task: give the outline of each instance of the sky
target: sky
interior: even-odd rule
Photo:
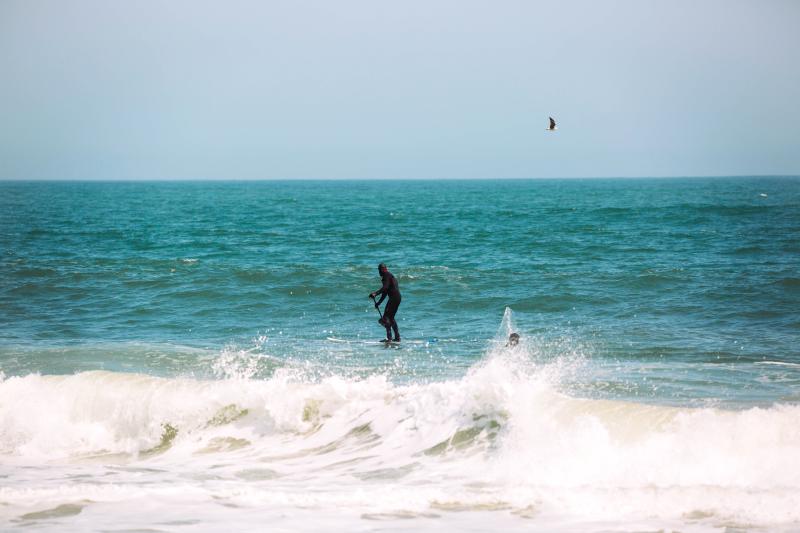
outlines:
[[[800,0],[549,1],[427,0],[422,1],[202,0],[0,0],[0,179],[288,179],[491,178],[774,175],[800,175]],[[559,123],[557,132],[545,132],[550,115]]]

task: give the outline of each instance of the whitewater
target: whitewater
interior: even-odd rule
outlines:
[[[504,345],[505,332],[514,330],[508,310],[497,336],[488,343],[483,357],[458,379],[399,385],[378,374],[367,377],[315,376],[307,366],[277,368],[269,379],[253,379],[239,373],[224,379],[163,378],[139,374],[99,371],[49,376],[34,374],[5,378],[0,384],[0,456],[3,471],[0,492],[0,519],[5,528],[32,526],[44,531],[201,530],[440,530],[446,528],[479,531],[508,527],[537,531],[644,530],[718,531],[724,529],[795,530],[800,519],[797,496],[800,491],[800,405],[745,409],[689,408],[573,397],[560,391],[559,380],[576,361],[561,358],[536,364],[535,347],[524,341],[514,348]]]

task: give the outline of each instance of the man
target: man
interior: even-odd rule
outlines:
[[[381,295],[380,300],[375,302],[376,309],[388,295],[388,301],[383,313],[383,317],[379,322],[386,328],[387,336],[386,341],[400,342],[400,337],[397,324],[394,317],[401,302],[401,296],[397,280],[388,270],[385,264],[380,263],[378,267],[379,274],[382,280],[382,287],[370,294],[370,298],[374,299],[377,294]],[[394,332],[394,339],[391,338],[392,329]]]

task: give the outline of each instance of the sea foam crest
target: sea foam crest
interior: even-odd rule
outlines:
[[[800,406],[786,405],[737,411],[680,408],[571,397],[559,392],[556,383],[558,369],[521,364],[522,355],[498,347],[460,379],[424,384],[396,385],[379,375],[364,380],[331,376],[312,383],[289,369],[277,369],[269,380],[228,379],[201,380],[94,371],[65,376],[7,377],[0,385],[0,452],[8,457],[62,460],[93,454],[120,453],[135,456],[155,449],[169,437],[162,453],[194,452],[221,436],[241,439],[253,451],[279,437],[287,452],[333,446],[359,427],[375,436],[375,451],[433,456],[471,450],[494,465],[489,477],[567,486],[589,483],[679,485],[708,484],[750,486],[788,485],[800,487],[800,468],[795,459],[800,443]]]
[[[517,347],[505,347],[502,330],[487,355],[460,379],[397,386],[380,374],[364,379],[335,376],[312,379],[289,368],[277,369],[266,381],[241,377],[213,380],[166,378],[98,371],[65,376],[7,377],[0,385],[0,457],[7,464],[73,463],[87,459],[128,462],[156,461],[167,469],[199,462],[199,469],[228,461],[239,469],[249,464],[269,470],[284,479],[342,480],[380,475],[422,486],[447,480],[460,488],[478,482],[494,488],[486,495],[463,495],[463,499],[498,499],[525,509],[532,501],[561,506],[565,511],[602,516],[630,505],[659,517],[697,511],[769,523],[800,520],[800,510],[788,503],[800,489],[800,405],[779,405],[738,411],[682,408],[570,397],[557,387],[564,363],[531,364],[532,347],[523,342]]]

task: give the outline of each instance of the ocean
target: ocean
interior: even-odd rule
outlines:
[[[0,529],[11,531],[490,531],[800,531],[800,177],[736,178],[435,181],[0,182]],[[379,261],[397,277],[403,297],[397,316],[402,342],[388,347],[368,293],[380,288]],[[512,331],[521,335],[516,347],[506,342]]]

